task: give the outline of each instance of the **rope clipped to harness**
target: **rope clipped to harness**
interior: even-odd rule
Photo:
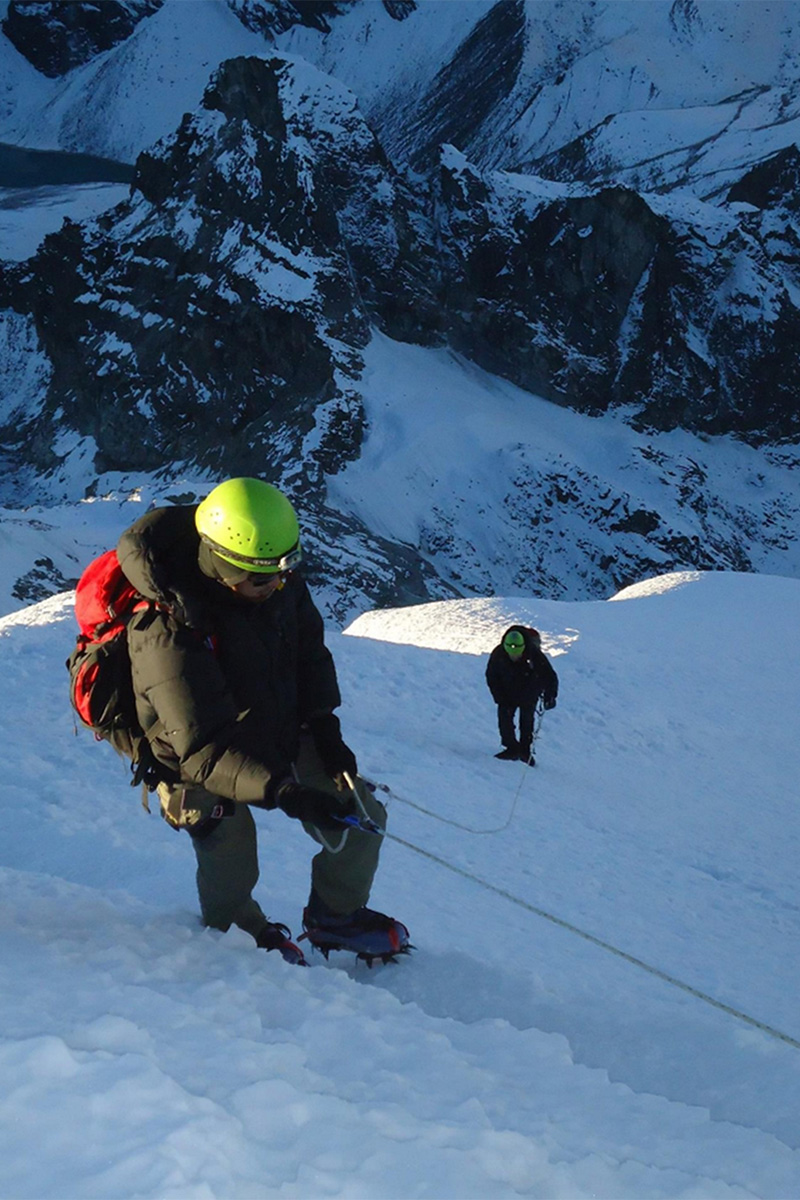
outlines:
[[[341,853],[347,843],[349,832],[353,829],[379,836],[385,836],[385,832],[368,814],[358,793],[354,779],[349,773],[343,772],[344,778],[352,793],[357,812],[344,815],[331,814],[332,819],[343,826],[344,832],[336,846],[332,845],[318,826],[313,826],[319,841],[328,852],[333,855]]]

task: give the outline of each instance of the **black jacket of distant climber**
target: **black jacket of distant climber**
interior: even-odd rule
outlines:
[[[534,643],[524,626],[511,626],[522,632],[526,640],[526,650],[522,657],[515,661],[506,653],[501,642],[491,653],[486,670],[486,681],[495,703],[504,707],[534,707],[541,697],[546,703],[556,700],[558,689],[558,676],[544,653]]]

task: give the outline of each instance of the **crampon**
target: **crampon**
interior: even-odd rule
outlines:
[[[350,951],[371,968],[376,960],[384,964],[398,962],[398,956],[410,953],[414,948],[410,943],[408,930],[401,922],[369,909],[362,908],[347,916],[327,915],[319,918],[306,909],[303,918],[304,933],[298,938],[298,942],[305,939],[327,959],[332,950]]]
[[[266,950],[278,950],[286,961],[293,965],[308,966],[301,948],[291,940],[291,933],[288,927],[282,923],[268,922],[256,937],[256,942],[259,947]]]

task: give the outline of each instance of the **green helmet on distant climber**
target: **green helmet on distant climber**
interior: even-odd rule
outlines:
[[[526,646],[524,635],[518,630],[510,630],[505,635],[503,641],[503,648],[511,659],[519,659],[524,654]]]
[[[295,510],[288,499],[280,490],[261,480],[243,477],[229,480],[215,487],[196,509],[195,523],[202,542],[220,559],[244,571],[256,574],[275,574],[290,570],[297,566],[302,556],[299,540],[299,527]]]

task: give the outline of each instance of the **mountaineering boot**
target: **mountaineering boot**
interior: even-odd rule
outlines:
[[[518,747],[506,747],[499,753],[495,754],[495,758],[502,760],[515,761],[521,756]]]
[[[530,747],[520,746],[519,755],[519,760],[524,762],[527,765],[532,767],[535,766],[535,758],[531,752]]]
[[[327,958],[330,950],[350,950],[371,966],[374,959],[379,958],[385,962],[394,960],[395,955],[409,952],[412,948],[409,941],[409,931],[401,922],[363,906],[349,915],[335,915],[313,899],[304,911],[303,918],[304,933],[299,940],[306,939]]]
[[[291,939],[291,932],[285,924],[268,922],[259,932],[256,936],[256,944],[267,951],[278,950],[286,961],[293,965],[308,966],[302,951]]]

